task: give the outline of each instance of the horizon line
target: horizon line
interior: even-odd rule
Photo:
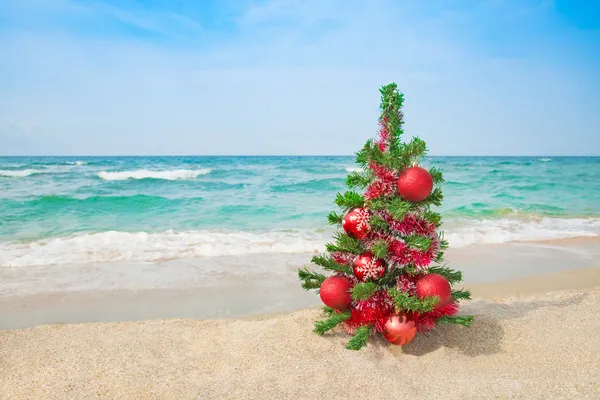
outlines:
[[[353,157],[357,154],[339,155],[328,155],[324,154],[320,155],[310,154],[276,154],[272,155],[266,154],[262,155],[238,154],[225,154],[221,155],[217,154],[165,154],[121,154],[105,155],[61,154],[54,155],[50,154],[36,155],[25,155],[27,154],[12,155],[0,154],[0,157],[27,157],[31,158],[36,157],[74,157],[91,158],[127,157]],[[564,157],[600,157],[600,154],[563,155],[541,154],[519,155],[495,155],[475,154],[453,155],[435,154],[426,156],[423,158],[432,157]]]

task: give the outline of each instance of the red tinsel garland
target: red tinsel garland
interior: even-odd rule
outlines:
[[[366,325],[373,325],[377,331],[382,332],[385,324],[389,316],[394,310],[394,302],[390,297],[386,291],[378,291],[370,298],[366,300],[357,301],[353,303],[351,313],[351,318],[345,322],[346,329],[352,331],[356,328]]]
[[[416,294],[416,281],[415,277],[411,277],[407,275],[401,275],[397,280],[396,288],[400,291],[401,291],[411,296],[417,295]]]
[[[391,138],[391,135],[388,128],[389,119],[386,115],[380,119],[380,121],[379,140],[377,144],[382,152],[385,152],[388,146],[389,142]]]
[[[365,198],[368,200],[374,199],[380,197],[393,195],[397,190],[397,173],[380,165],[373,163],[369,165],[375,176],[374,181],[370,184],[365,193]]]
[[[352,253],[338,252],[334,252],[332,253],[331,254],[331,258],[337,263],[343,265],[347,265],[352,266],[355,255],[351,254]]]
[[[409,318],[413,319],[419,333],[431,331],[433,329],[434,329],[437,322],[441,317],[446,316],[450,316],[455,315],[458,311],[458,302],[454,301],[430,312],[420,314],[415,312],[411,312],[407,313]]]
[[[425,219],[413,214],[408,214],[400,221],[396,220],[388,213],[382,213],[382,217],[387,221],[392,230],[396,231],[404,235],[415,235],[432,237],[436,235],[436,226]]]

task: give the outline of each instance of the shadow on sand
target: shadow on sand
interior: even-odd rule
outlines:
[[[431,332],[418,335],[412,342],[402,348],[402,353],[420,356],[424,355],[442,347],[456,349],[467,356],[474,356],[494,354],[500,352],[504,334],[504,330],[500,321],[524,317],[528,312],[547,307],[563,307],[580,303],[586,295],[579,294],[567,299],[548,301],[525,301],[506,304],[487,302],[478,302],[462,305],[460,315],[475,315],[475,320],[470,328],[452,324],[441,324]]]

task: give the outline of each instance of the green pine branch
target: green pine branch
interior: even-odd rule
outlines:
[[[362,172],[353,171],[347,176],[346,181],[346,185],[351,189],[359,188],[362,189],[366,188],[374,179],[372,174],[368,172]]]
[[[437,227],[441,226],[442,216],[438,213],[434,212],[430,210],[428,210],[423,213],[423,218],[425,219]]]
[[[342,224],[343,220],[343,216],[338,214],[334,211],[333,211],[328,214],[328,218],[329,224],[333,225],[337,225]]]
[[[326,270],[338,272],[348,274],[352,274],[352,270],[349,266],[340,264],[331,258],[327,256],[320,255],[316,255],[312,257],[311,262],[315,264],[320,266]]]
[[[437,236],[438,236],[439,247],[441,250],[445,250],[448,248],[449,244],[447,240],[445,240],[445,236],[443,231],[439,231]]]
[[[365,202],[363,196],[355,192],[348,191],[343,194],[339,193],[337,194],[335,202],[338,206],[346,211],[356,207],[362,207]]]
[[[343,322],[349,319],[351,315],[350,312],[343,312],[339,313],[332,313],[327,319],[320,321],[315,322],[314,328],[314,332],[320,335],[322,335],[327,332],[333,329],[338,325]]]
[[[394,288],[388,289],[388,293],[395,303],[398,309],[417,312],[422,313],[432,311],[439,300],[438,296],[421,299],[415,296],[411,296]]]
[[[369,219],[369,224],[373,230],[383,232],[385,232],[389,230],[389,226],[387,222],[382,218],[378,215],[372,215]]]
[[[471,300],[471,295],[470,291],[465,289],[460,289],[462,290],[453,290],[451,294],[453,299],[458,300]]]
[[[414,206],[410,202],[405,200],[400,197],[395,197],[389,201],[387,209],[393,217],[397,220],[402,220],[406,215]]]
[[[421,202],[419,203],[427,205],[441,206],[441,205],[443,198],[443,194],[440,187],[435,187],[429,197]]]
[[[387,164],[389,168],[393,170],[398,171],[404,170],[407,167],[404,163],[404,159],[403,157],[401,148],[399,149],[395,149],[391,150],[388,154],[388,160]],[[399,143],[398,146],[402,146]]]
[[[378,211],[387,210],[396,220],[402,220],[408,212],[418,207],[414,204],[399,197],[394,197],[392,198],[379,198],[373,199],[368,201],[367,205],[370,209]]]
[[[355,153],[356,157],[356,163],[360,165],[360,166],[364,168],[368,167],[370,161],[369,152],[372,147],[372,145],[374,141],[373,139],[368,139],[361,149],[357,152]]]
[[[442,263],[444,260],[444,255],[445,255],[444,251],[438,251],[438,252],[434,261],[437,263]]]
[[[384,275],[378,282],[380,286],[385,287],[394,286],[398,278],[405,273],[406,273],[404,268],[386,268],[386,271]]]
[[[344,233],[340,232],[335,232],[334,238],[337,244],[330,243],[326,244],[326,250],[331,253],[332,252],[344,252],[358,255],[363,253],[365,250],[359,240],[355,239]]]
[[[438,321],[438,323],[449,323],[458,324],[466,327],[470,327],[475,317],[471,316],[442,316]]]
[[[323,313],[327,316],[330,316],[334,314],[335,313],[335,309],[332,308],[327,306],[324,306],[322,309]]]
[[[352,300],[367,300],[376,292],[378,288],[377,284],[370,282],[366,282],[364,283],[360,283],[355,285],[352,290]]]
[[[411,141],[403,145],[402,153],[404,164],[409,166],[415,163],[419,163],[420,159],[427,154],[427,147],[424,141],[417,137],[413,137]]]
[[[448,280],[450,284],[456,283],[462,281],[462,272],[448,268],[444,266],[433,266],[428,269],[428,273],[433,273],[441,275]]]
[[[425,251],[428,249],[432,242],[432,239],[428,237],[415,235],[411,235],[404,238],[405,243],[409,246],[420,250]]]
[[[302,287],[306,290],[319,289],[322,283],[326,278],[326,276],[322,274],[311,271],[306,267],[298,270],[298,274],[299,278],[302,282]]]
[[[356,329],[354,336],[350,339],[346,347],[347,349],[354,350],[359,350],[367,344],[372,329],[370,325],[362,326]]]
[[[381,165],[386,165],[387,158],[381,150],[378,145],[374,143],[372,139],[368,140],[360,151],[356,153],[356,163],[364,167],[369,165],[373,163]]]
[[[387,257],[389,249],[387,243],[383,240],[378,240],[371,248],[372,253],[379,259],[384,259]]]
[[[403,105],[404,99],[404,95],[398,91],[396,83],[391,83],[380,88],[381,98],[380,108],[381,112],[380,122],[384,122],[386,120],[388,130],[391,136],[389,152],[392,153],[396,152],[401,146],[400,138],[403,133],[402,126],[403,124],[402,115],[400,111]]]
[[[369,200],[367,203],[367,207],[372,210],[374,211],[378,211],[387,210],[387,209],[389,205],[389,199],[385,198],[379,197]]]
[[[435,167],[433,167],[429,169],[429,172],[433,180],[434,184],[440,184],[444,182],[443,176],[441,171],[437,168]]]

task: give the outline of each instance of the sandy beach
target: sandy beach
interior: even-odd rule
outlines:
[[[600,276],[600,268],[590,268],[563,272],[498,284],[472,285],[476,300],[464,305],[461,312],[475,314],[476,320],[471,329],[458,326],[441,326],[428,335],[420,335],[404,348],[390,346],[382,340],[374,340],[360,352],[345,350],[347,335],[337,332],[321,337],[311,333],[312,323],[321,313],[316,307],[274,316],[203,321],[194,319],[167,319],[146,321],[48,325],[24,329],[0,331],[0,399],[241,399],[245,398],[286,399],[340,398],[455,399],[521,398],[525,399],[578,398],[600,398]],[[565,290],[555,290],[562,283]]]

